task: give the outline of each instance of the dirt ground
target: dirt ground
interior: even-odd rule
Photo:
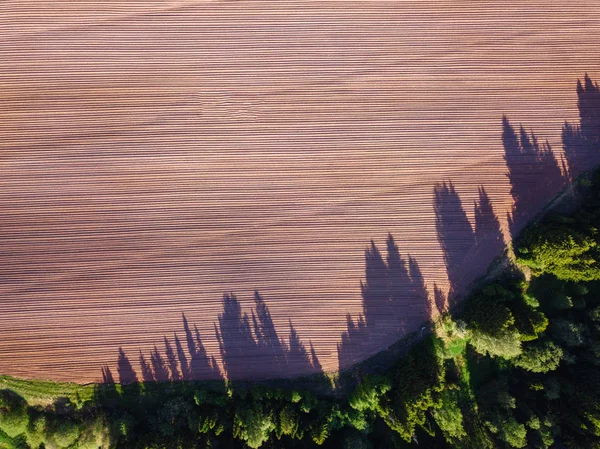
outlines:
[[[560,163],[562,123],[578,121],[575,81],[587,73],[600,80],[600,8],[553,0],[496,2],[326,1],[41,1],[2,1],[0,9],[0,373],[85,383],[100,380],[102,366],[108,366],[116,378],[127,371],[120,347],[141,379],[140,351],[154,368],[205,358],[211,369],[192,372],[191,377],[206,378],[236,369],[239,377],[253,378],[339,369],[338,346],[348,328],[347,315],[356,323],[363,311],[360,282],[365,279],[365,250],[372,238],[385,257],[385,237],[392,232],[402,257],[416,260],[430,296],[435,284],[443,294],[450,288],[436,221],[434,186],[444,181],[451,182],[473,227],[480,186],[484,187],[508,239],[507,215],[513,206],[502,140],[502,114],[550,143]],[[364,344],[345,343],[346,363],[367,357],[399,337],[399,332],[380,325]],[[480,244],[477,257],[459,268],[458,291],[481,273],[498,251]],[[401,333],[417,329],[425,318],[423,310],[405,301]],[[263,354],[277,354],[288,361],[275,372]],[[222,294],[231,292],[237,297],[225,314]],[[247,353],[235,339],[257,340]],[[256,289],[263,298],[261,315],[253,300]],[[165,336],[177,356],[168,355]],[[204,347],[199,349],[194,326]]]

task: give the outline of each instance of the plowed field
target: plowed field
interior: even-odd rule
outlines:
[[[0,374],[83,382],[100,381],[104,365],[124,381],[131,374],[125,356],[138,378],[211,378],[223,373],[236,378],[291,376],[321,369],[334,370],[381,350],[404,333],[418,329],[428,312],[408,293],[393,307],[401,327],[364,306],[360,283],[365,280],[365,250],[372,238],[386,259],[385,240],[390,231],[406,264],[412,256],[411,280],[419,279],[431,298],[448,293],[450,273],[457,293],[482,272],[501,249],[480,239],[474,248],[461,249],[460,233],[441,234],[440,213],[434,193],[459,201],[476,237],[476,209],[483,186],[508,240],[507,214],[512,212],[513,200],[502,138],[502,114],[506,114],[517,133],[520,122],[542,142],[548,141],[560,166],[562,124],[578,121],[576,82],[587,71],[594,80],[600,77],[600,9],[593,2],[535,1],[482,2],[340,1],[40,1],[1,1],[0,7]],[[522,216],[532,216],[558,190],[531,185],[536,196]],[[348,337],[348,313],[354,325],[365,315],[365,338]],[[450,213],[442,221],[457,223]],[[139,366],[140,351],[148,365]]]

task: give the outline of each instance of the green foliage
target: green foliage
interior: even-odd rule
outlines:
[[[344,438],[342,446],[343,449],[368,449],[372,448],[372,446],[365,434],[360,432],[354,431],[348,431],[344,433]]]
[[[66,419],[63,419],[56,423],[56,426],[52,430],[53,439],[59,448],[67,448],[73,444],[77,441],[80,435],[80,428],[78,424],[70,420]]]
[[[459,406],[459,390],[447,388],[441,395],[441,407],[432,410],[432,416],[442,431],[447,442],[451,443],[462,440],[467,435],[464,426],[464,422],[462,410]]]
[[[553,342],[548,340],[541,340],[529,343],[523,347],[523,351],[518,357],[513,360],[514,365],[526,370],[537,373],[543,373],[557,369],[563,357],[563,350]]]
[[[527,431],[524,425],[518,422],[514,417],[510,416],[511,417],[502,417],[497,419],[495,426],[498,430],[499,439],[507,443],[510,447],[519,448],[524,448],[527,444]]]
[[[518,262],[530,267],[536,274],[550,273],[563,280],[574,281],[590,281],[600,279],[600,265],[597,261],[597,244],[595,238],[597,232],[595,228],[589,227],[586,234],[577,230],[567,223],[555,221],[549,221],[529,227],[517,242],[516,253]]]
[[[560,399],[560,390],[561,389],[559,381],[556,377],[548,377],[544,379],[543,386],[544,392],[547,399],[551,400]]]
[[[304,396],[299,403],[300,405],[300,410],[305,413],[309,413],[312,409],[314,409],[318,402],[314,396],[308,392],[304,395]]]
[[[549,313],[560,313],[573,307],[571,296],[567,294],[565,282],[558,279],[551,275],[544,275],[532,279],[528,291],[539,301],[541,309]]]
[[[381,376],[367,375],[363,380],[350,395],[348,402],[351,407],[359,411],[371,411],[378,412],[380,415],[384,413],[381,407],[380,400],[391,388],[391,384],[389,380]]]
[[[269,439],[269,435],[276,427],[271,414],[264,411],[254,403],[251,407],[244,405],[236,408],[233,427],[233,436],[246,442],[249,447],[254,449],[259,447]]]
[[[29,423],[29,417],[27,409],[27,404],[24,399],[13,392],[9,390],[0,390],[0,429],[10,437],[14,438],[18,435],[25,433]]]
[[[44,406],[50,405],[60,397],[67,398],[78,407],[94,399],[96,386],[94,384],[86,385],[81,385],[73,383],[64,383],[47,381],[18,379],[0,375],[0,389],[4,389],[9,390],[22,397],[29,405],[33,406],[37,405]]]
[[[417,426],[424,426],[426,419],[426,413],[431,409],[441,407],[441,402],[438,393],[444,390],[444,379],[445,371],[443,363],[443,350],[441,341],[434,338],[428,338],[411,350],[404,360],[392,370],[392,387],[386,406],[381,409],[385,411],[383,417],[387,425],[394,430],[406,441],[411,441]]]
[[[47,417],[44,413],[36,411],[30,412],[30,418],[26,433],[28,443],[33,447],[38,447],[47,441],[46,438],[48,423]]]
[[[525,447],[527,443],[527,431],[523,423],[518,422],[514,415],[514,411],[517,402],[515,397],[511,395],[508,389],[508,383],[506,378],[503,377],[498,379],[492,380],[482,387],[478,393],[478,401],[482,409],[482,414],[484,419],[484,423],[490,432],[510,447],[521,448]]]
[[[0,448],[7,449],[31,449],[31,446],[27,442],[25,435],[21,434],[17,436],[12,438],[0,431]]]
[[[329,424],[328,420],[320,419],[312,424],[309,429],[310,436],[312,441],[318,445],[322,445],[325,441],[329,435]]]
[[[349,425],[354,428],[360,431],[365,431],[370,427],[371,421],[367,416],[367,412],[360,411],[356,410],[349,410],[346,416],[346,420]]]
[[[469,342],[474,349],[479,353],[483,355],[489,355],[493,357],[513,358],[517,356],[521,353],[521,343],[520,334],[515,330],[505,330],[492,335],[477,330],[472,332]]]
[[[215,392],[208,390],[197,390],[194,395],[194,401],[198,406],[207,405],[213,405],[219,407],[224,407],[228,405],[229,399],[227,395]]]
[[[509,306],[518,298],[516,293],[498,284],[492,284],[471,295],[467,300],[465,308],[465,317],[470,335],[469,342],[479,354],[509,358],[515,357],[521,353],[521,337],[515,325],[515,317]],[[519,310],[526,308],[528,306],[522,305]],[[522,318],[522,311],[518,317]]]
[[[199,417],[198,430],[201,434],[202,433],[206,434],[212,431],[217,432],[220,427],[219,424],[219,418],[218,411],[214,410],[215,411],[209,412],[204,414]]]
[[[585,329],[583,324],[574,322],[563,318],[555,318],[552,322],[549,330],[553,338],[562,345],[572,348],[574,347],[578,347],[584,344],[585,338],[584,333]]]
[[[514,321],[514,317],[511,311],[504,303],[514,299],[514,293],[497,284],[493,284],[485,287],[472,295],[466,300],[465,311],[465,318],[469,329],[476,330],[486,334],[493,335],[500,333],[513,327]]]
[[[276,431],[277,437],[281,438],[282,435],[286,435],[296,439],[300,439],[303,437],[304,431],[301,427],[301,423],[300,416],[296,408],[288,404],[282,408],[279,414],[279,425]]]
[[[533,430],[528,433],[531,435],[532,446],[538,449],[548,449],[555,443],[556,424],[548,417],[542,420],[536,417],[535,427],[528,422],[529,427]]]
[[[523,295],[524,296],[511,307],[515,317],[515,328],[519,331],[521,341],[531,341],[537,339],[540,334],[545,331],[548,326],[549,321],[545,314],[535,308],[539,305],[531,296]]]

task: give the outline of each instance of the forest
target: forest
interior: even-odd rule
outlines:
[[[600,88],[587,77],[578,86],[580,125],[564,124],[563,141],[570,174],[570,207],[551,209],[542,217],[538,217],[513,239],[512,253],[502,273],[479,286],[429,326],[433,331],[382,368],[366,362],[336,376],[321,374],[299,379],[256,382],[232,381],[197,382],[185,381],[116,383],[110,372],[104,372],[104,383],[91,386],[64,385],[0,377],[0,447],[13,448],[303,448],[346,448],[350,449],[424,447],[433,448],[600,448],[600,170],[580,173],[586,159],[600,153]],[[118,367],[124,374],[132,369],[124,355]]]

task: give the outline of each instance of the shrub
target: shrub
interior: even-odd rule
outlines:
[[[8,436],[13,438],[26,432],[29,422],[29,418],[26,401],[16,394],[9,390],[0,390],[0,429],[5,432]]]
[[[557,369],[563,356],[563,350],[552,341],[546,340],[544,341],[537,341],[524,346],[522,354],[513,360],[514,365],[523,369],[537,373],[543,373]]]

